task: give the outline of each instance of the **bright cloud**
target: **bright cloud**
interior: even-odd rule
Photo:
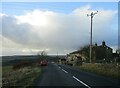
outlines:
[[[69,51],[77,49],[80,47],[85,45],[83,44],[89,44],[90,30],[90,17],[87,17],[87,14],[90,14],[91,10],[91,6],[87,5],[88,6],[78,8],[76,9],[72,12],[68,14],[61,13],[57,13],[52,11],[38,10],[29,11],[22,15],[18,16],[14,16],[0,15],[0,21],[2,25],[2,29],[3,33],[0,33],[4,39],[3,40],[3,48],[4,46],[7,50],[11,50],[11,48],[15,50],[19,50],[19,52],[21,51],[22,53],[26,52],[31,53],[31,51],[33,52],[37,52],[40,50],[46,50],[50,53],[55,53],[56,50],[61,52],[62,53],[71,52]],[[96,14],[94,18],[93,33],[93,42],[97,42],[100,43],[104,40],[108,42],[109,45],[114,46],[117,44],[117,32],[116,28],[118,27],[112,28],[113,24],[112,25],[113,19],[117,13],[117,11],[100,9],[98,13],[99,14]],[[94,10],[91,11],[95,12]]]
[[[24,15],[20,16],[15,16],[18,20],[18,24],[25,23],[29,23],[30,25],[37,26],[45,26],[50,24],[50,22],[49,22],[52,16],[53,18],[56,14],[54,12],[50,11],[43,11],[39,10],[35,10],[33,11],[28,12]],[[24,20],[23,21],[23,19],[24,19]]]

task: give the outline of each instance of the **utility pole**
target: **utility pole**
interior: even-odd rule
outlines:
[[[92,61],[92,27],[93,19],[94,15],[98,13],[98,11],[94,13],[92,11],[90,15],[88,14],[86,15],[91,17],[91,25],[90,38],[90,64]]]

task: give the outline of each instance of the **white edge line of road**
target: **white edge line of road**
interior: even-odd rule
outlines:
[[[86,84],[74,76],[72,77],[77,80],[77,81],[81,83],[85,86],[89,88],[92,88]]]
[[[61,70],[64,71],[65,73],[69,73],[63,69]]]

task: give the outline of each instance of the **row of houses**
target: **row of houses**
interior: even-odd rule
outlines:
[[[110,47],[106,45],[105,41],[103,41],[101,45],[98,46],[97,43],[92,47],[92,62],[109,62],[107,63],[112,62],[116,62],[120,61],[120,52],[118,51],[117,50],[114,54],[113,51],[114,50]],[[67,57],[63,60],[62,59],[61,63],[66,63],[72,65],[82,64],[82,62],[89,62],[90,61],[89,58],[89,53],[90,49],[89,51],[90,47],[88,46],[86,46],[81,49],[68,54],[67,53]]]

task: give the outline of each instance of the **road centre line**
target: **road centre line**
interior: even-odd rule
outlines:
[[[73,78],[82,84],[88,88],[92,88],[86,84],[77,78],[78,77],[73,76]],[[64,73],[68,73],[68,72],[60,67],[58,67],[62,69],[62,71],[66,72]]]
[[[59,68],[61,68],[60,66]]]
[[[89,88],[92,88],[86,84],[74,76],[72,77],[77,80],[77,81],[81,83],[85,86]]]
[[[69,73],[63,69],[61,70],[64,71],[65,73]]]

